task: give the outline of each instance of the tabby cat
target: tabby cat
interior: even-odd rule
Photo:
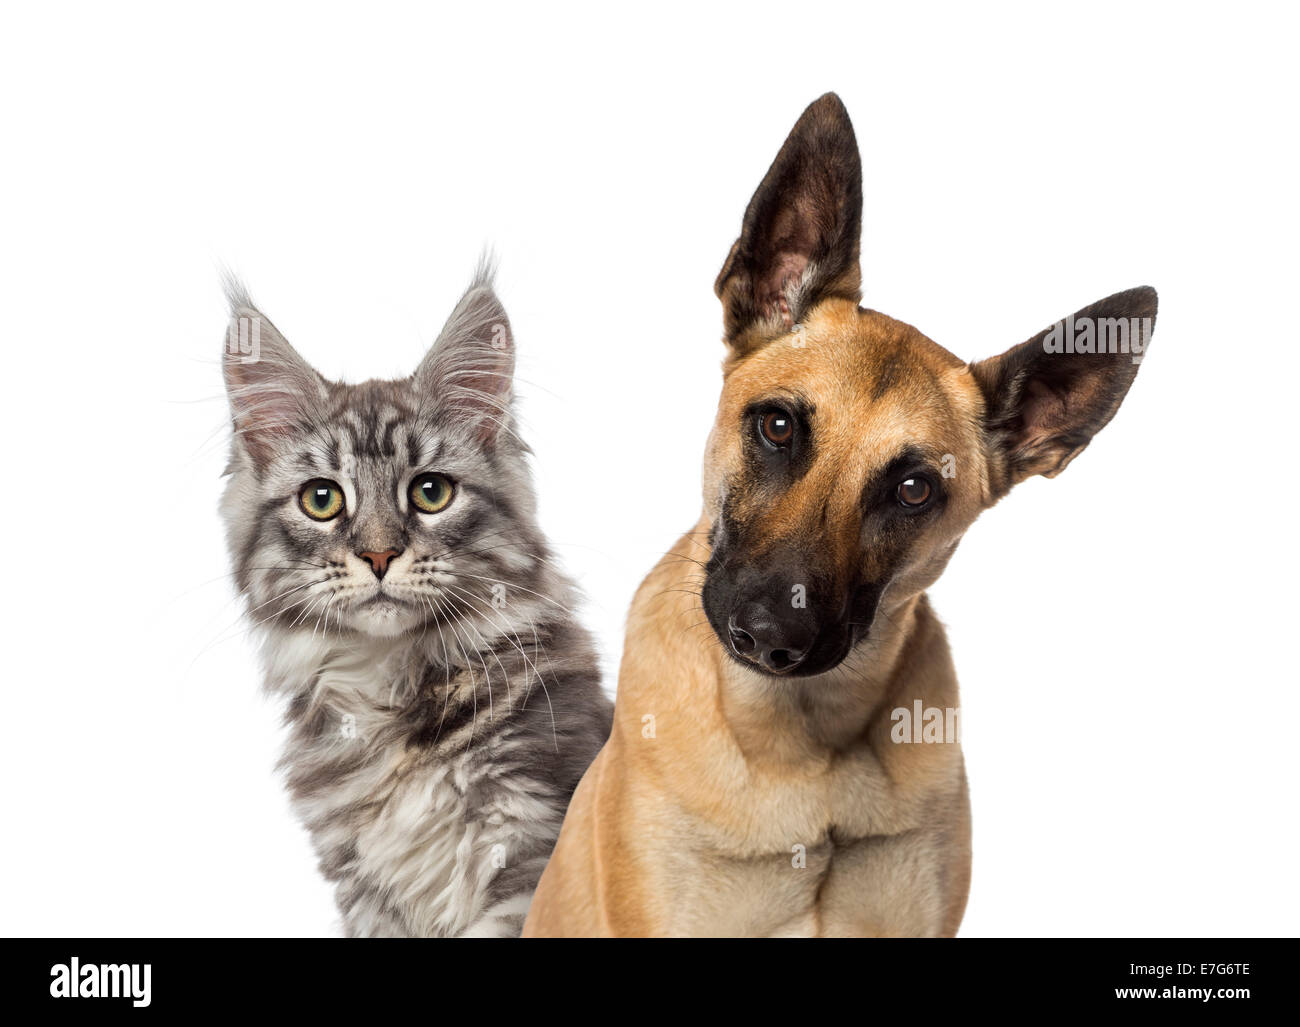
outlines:
[[[260,641],[266,688],[287,700],[288,746],[281,763],[295,808],[311,835],[324,875],[334,883],[345,932],[352,936],[517,936],[576,783],[609,733],[612,707],[600,688],[594,643],[573,616],[574,587],[557,567],[538,525],[526,453],[511,413],[515,339],[484,265],[413,376],[351,385],[328,381],[301,358],[235,282],[227,288],[233,313],[223,360],[234,430],[222,510],[235,577]]]

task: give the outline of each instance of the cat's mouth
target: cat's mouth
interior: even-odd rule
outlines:
[[[382,638],[394,638],[417,628],[422,620],[421,608],[416,604],[380,589],[367,597],[351,604],[345,616],[351,627],[371,636]]]
[[[355,609],[372,608],[377,605],[390,605],[398,607],[405,607],[414,605],[407,600],[385,591],[380,587],[369,597],[353,605]]]

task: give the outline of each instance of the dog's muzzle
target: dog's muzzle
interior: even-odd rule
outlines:
[[[799,677],[824,673],[841,663],[859,640],[865,637],[873,616],[875,602],[873,590],[858,589],[848,595],[808,572],[806,565],[782,567],[771,561],[761,568],[718,558],[709,568],[701,595],[704,610],[713,630],[730,656],[742,663],[770,676]]]
[[[740,659],[757,665],[773,674],[793,673],[809,656],[817,639],[817,633],[808,618],[782,617],[760,602],[750,601],[741,604],[729,615],[727,626],[731,652]]]

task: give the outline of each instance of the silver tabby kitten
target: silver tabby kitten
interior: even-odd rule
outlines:
[[[593,642],[569,613],[575,590],[556,567],[537,525],[525,446],[514,433],[511,412],[514,343],[506,316],[483,267],[411,378],[349,385],[327,381],[301,358],[237,285],[229,289],[233,315],[223,363],[235,430],[222,510],[237,581],[260,635],[267,688],[288,698],[289,743],[282,764],[295,808],[310,831],[324,875],[334,883],[346,933],[355,936],[516,936],[556,837],[571,793],[608,734],[612,709],[600,689]]]

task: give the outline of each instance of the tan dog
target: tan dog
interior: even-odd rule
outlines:
[[[925,596],[972,521],[1020,480],[1059,473],[1113,416],[1133,381],[1156,313],[1156,292],[1138,288],[1103,300],[998,357],[968,365],[908,325],[858,307],[861,169],[852,127],[838,98],[828,93],[803,114],[749,205],[740,235],[717,281],[729,349],[718,416],[707,445],[703,517],[650,574],[632,601],[612,734],[575,793],[554,853],[534,898],[524,935],[953,935],[962,921],[970,874],[970,817],[963,757],[953,729],[959,694],[945,635]]]

